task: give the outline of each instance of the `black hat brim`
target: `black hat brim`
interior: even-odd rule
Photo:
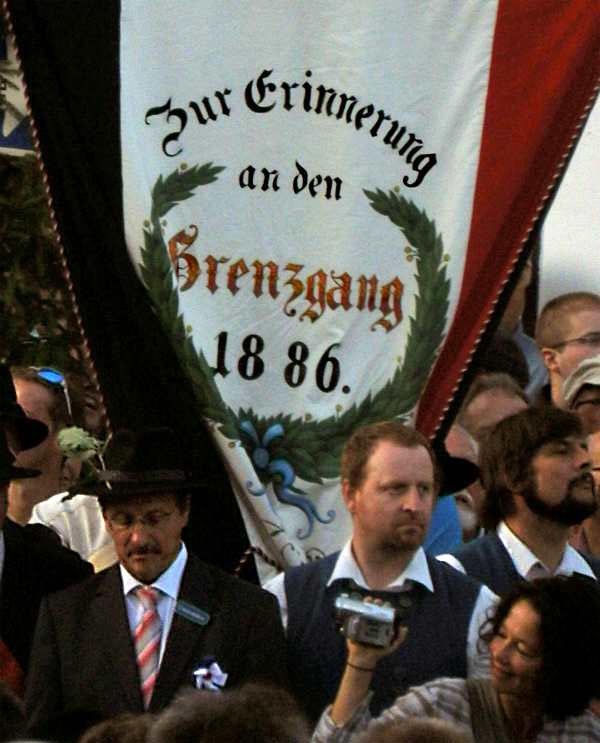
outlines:
[[[127,497],[144,496],[188,492],[192,490],[201,483],[191,480],[166,480],[146,482],[130,481],[87,481],[83,478],[75,486],[77,492],[98,497],[101,496],[105,499]]]
[[[43,422],[17,413],[13,414],[4,412],[0,416],[0,425],[14,434],[19,450],[26,450],[34,447],[43,442],[48,437],[48,428]]]
[[[436,449],[436,456],[441,473],[440,491],[439,494],[440,497],[454,494],[459,492],[475,482],[480,476],[480,471],[478,466],[468,460],[458,457],[452,457],[445,449],[441,451]]]
[[[10,465],[8,466],[0,466],[0,484],[14,480],[33,478],[40,475],[41,471],[34,469],[18,467]]]

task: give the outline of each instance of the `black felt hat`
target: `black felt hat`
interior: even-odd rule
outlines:
[[[5,432],[0,430],[0,484],[4,484],[13,480],[35,477],[39,475],[40,471],[32,469],[28,469],[14,466],[14,457],[8,447]]]
[[[0,364],[0,426],[11,434],[15,439],[19,450],[29,449],[41,443],[48,436],[48,427],[42,422],[27,416],[17,401],[15,388],[9,368],[5,364]]]
[[[433,447],[440,472],[440,487],[439,496],[446,496],[459,492],[473,483],[480,477],[480,471],[478,466],[468,460],[450,455],[443,444]]]
[[[184,467],[183,458],[183,444],[177,438],[173,430],[169,428],[145,428],[138,431],[124,429],[119,431],[110,439],[103,457],[106,469],[99,471],[97,478],[92,483],[88,480],[81,481],[74,487],[80,492],[107,497],[125,495],[139,495],[187,490],[197,484],[192,481]]]

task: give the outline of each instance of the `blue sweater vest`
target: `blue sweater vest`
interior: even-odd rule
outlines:
[[[518,582],[524,580],[517,571],[511,557],[496,533],[491,532],[464,545],[452,553],[464,567],[467,574],[488,586],[495,593],[500,596],[505,594]],[[580,553],[590,566],[596,577],[600,579],[600,560]]]
[[[408,621],[408,637],[398,650],[378,663],[371,686],[374,693],[370,707],[372,714],[377,715],[410,687],[442,676],[467,677],[467,635],[472,612],[480,590],[480,584],[443,563],[427,557],[434,588],[434,594],[418,584],[413,595],[413,603]],[[291,569],[285,574],[285,585],[288,607],[287,642],[289,675],[294,693],[310,720],[316,720],[326,706],[333,701],[340,682],[346,659],[345,640],[336,629],[333,619],[333,603],[340,587],[326,585],[338,558],[337,552],[321,560]]]

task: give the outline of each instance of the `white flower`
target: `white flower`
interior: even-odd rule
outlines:
[[[58,443],[62,453],[65,457],[78,459],[81,461],[86,461],[91,459],[101,452],[102,447],[102,443],[82,428],[72,426],[62,429],[58,434]]]
[[[196,688],[213,691],[221,691],[225,685],[229,674],[223,672],[216,661],[211,663],[209,667],[200,667],[193,672],[196,684]]]

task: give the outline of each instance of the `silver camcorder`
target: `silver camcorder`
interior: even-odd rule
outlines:
[[[396,609],[390,606],[383,606],[372,603],[364,602],[360,596],[354,597],[343,592],[335,599],[334,608],[334,618],[338,627],[344,636],[356,642],[366,645],[385,648],[391,644],[395,636],[397,627],[400,621]]]

